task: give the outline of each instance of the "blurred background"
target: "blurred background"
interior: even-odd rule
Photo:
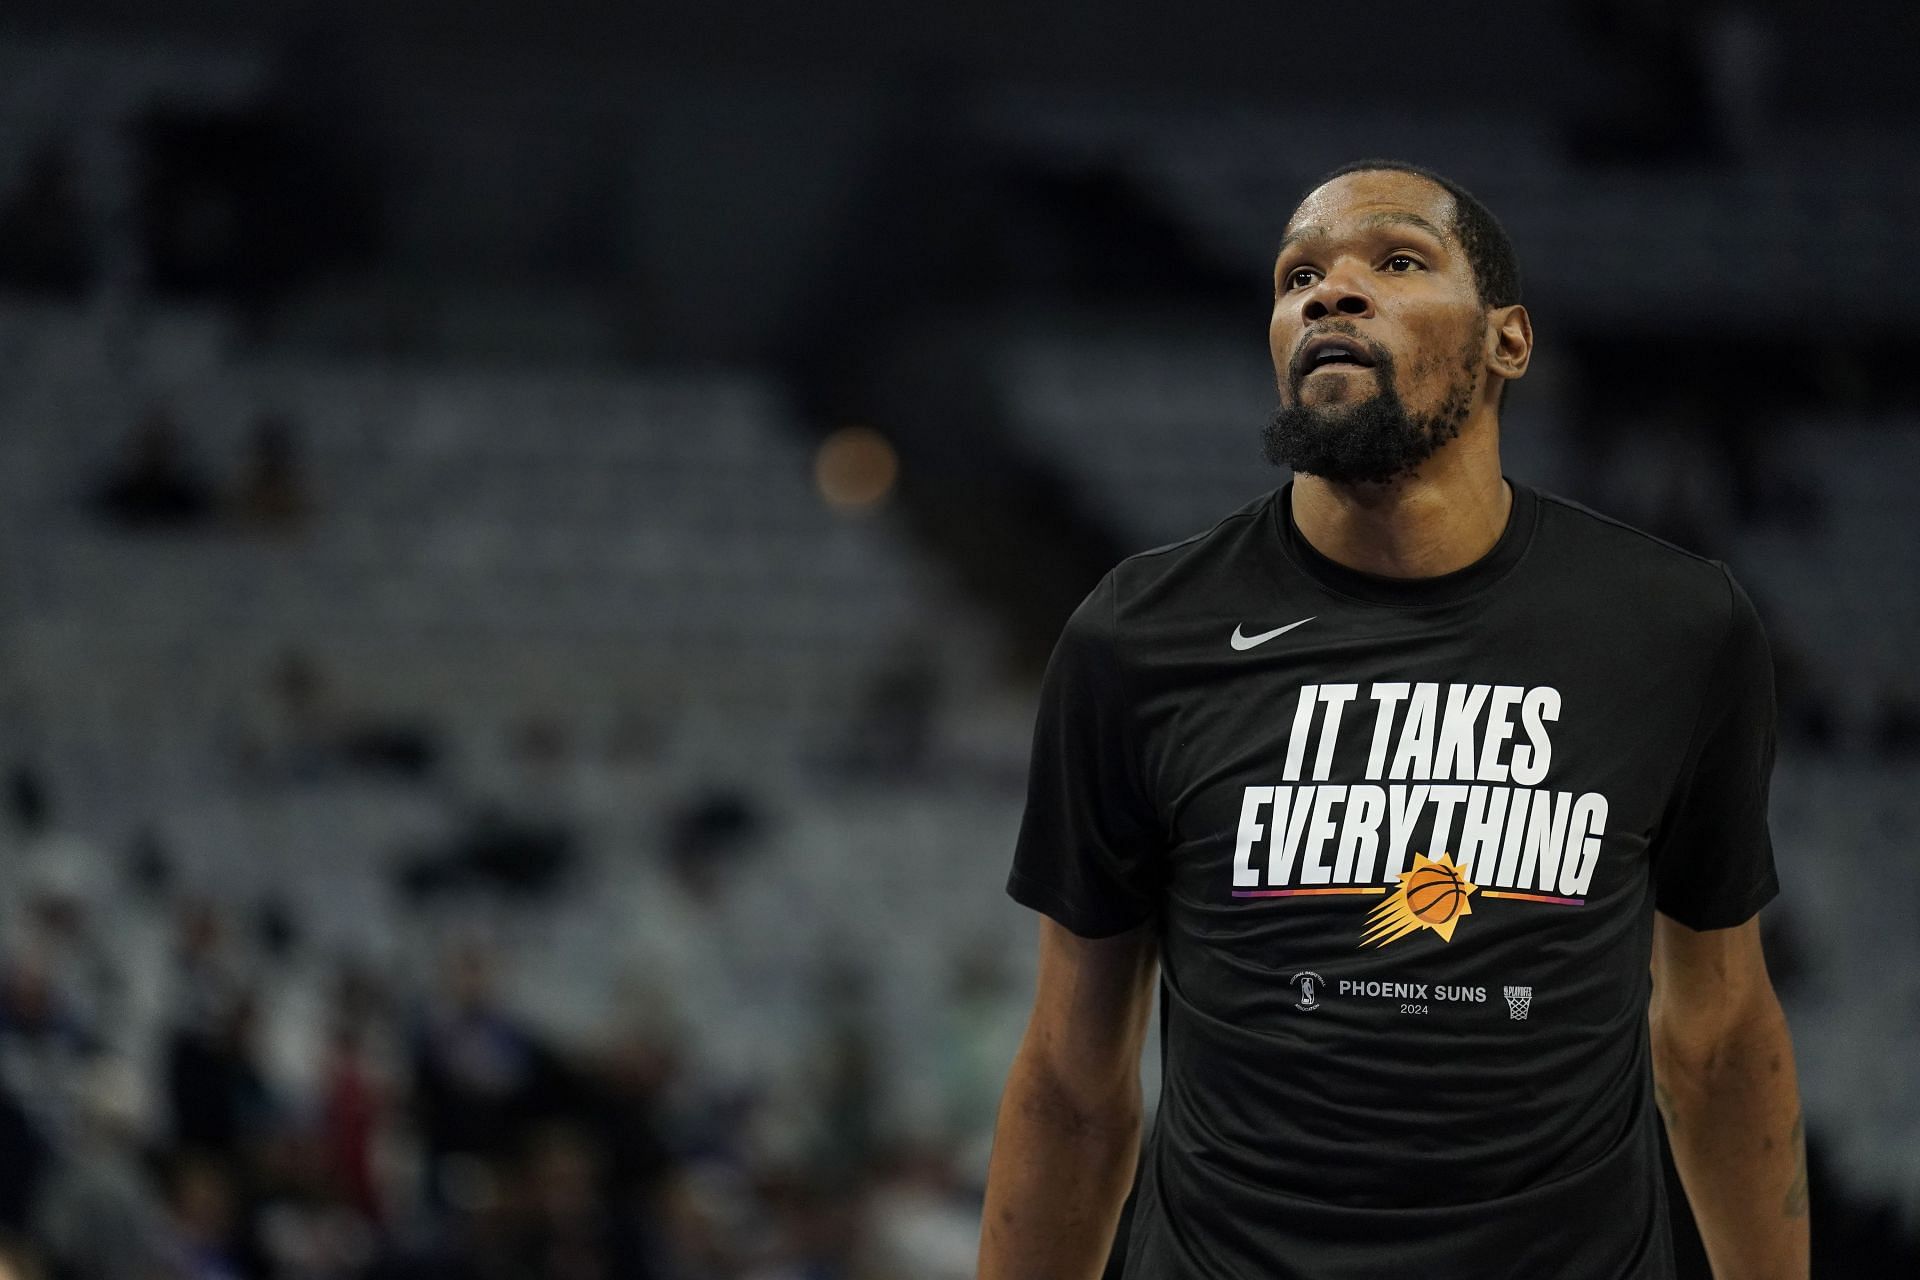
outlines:
[[[1912,6],[1724,3],[1554,0],[1464,16],[1401,0],[1338,12],[1226,2],[725,5],[7,0],[0,26],[0,1274],[12,1279],[937,1280],[970,1276],[993,1111],[1030,997],[1035,919],[1003,898],[1039,672],[1065,614],[1118,557],[1194,532],[1285,479],[1261,463],[1271,258],[1287,211],[1315,175],[1376,153],[1436,166],[1485,198],[1518,243],[1540,346],[1506,416],[1508,471],[1730,561],[1770,619],[1783,716],[1773,815],[1784,894],[1765,914],[1773,969],[1795,1030],[1813,1157],[1817,1276],[1920,1275],[1919,685],[1912,660],[1920,615],[1920,299],[1911,240],[1920,218],[1919,34]]]

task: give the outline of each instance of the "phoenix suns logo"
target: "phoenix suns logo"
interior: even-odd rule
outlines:
[[[1430,929],[1449,942],[1459,918],[1472,912],[1470,897],[1479,887],[1468,881],[1462,870],[1444,852],[1437,860],[1415,853],[1412,867],[1400,874],[1398,889],[1374,907],[1368,915],[1361,943],[1379,947],[1421,929]]]

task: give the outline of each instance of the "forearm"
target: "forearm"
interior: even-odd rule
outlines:
[[[1784,1016],[1769,993],[1762,1009],[1710,1046],[1687,1046],[1654,1028],[1656,1093],[1678,1170],[1717,1280],[1805,1280],[1809,1273],[1808,1182],[1803,1130],[1792,1048]]]
[[[983,1218],[978,1280],[1093,1280],[1100,1275],[1110,1251],[1117,1222],[1135,1170],[1140,1138],[1141,1110],[1137,1081],[1104,1100],[1076,1099],[1024,1053],[1016,1058],[1001,1105],[990,1163]]]

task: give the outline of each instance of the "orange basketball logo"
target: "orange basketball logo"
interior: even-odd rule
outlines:
[[[1457,869],[1450,866],[1428,864],[1412,871],[1405,882],[1407,904],[1415,916],[1426,924],[1438,924],[1452,919],[1460,913],[1460,907],[1465,898],[1464,881]]]
[[[1469,896],[1477,889],[1445,852],[1437,860],[1415,853],[1412,867],[1400,874],[1400,888],[1368,913],[1362,945],[1382,946],[1421,928],[1431,929],[1449,942],[1458,919],[1472,911]]]

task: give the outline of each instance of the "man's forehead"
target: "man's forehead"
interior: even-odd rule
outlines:
[[[1335,178],[1309,193],[1290,218],[1281,247],[1303,240],[1326,237],[1345,225],[1363,231],[1394,224],[1415,226],[1444,241],[1452,239],[1450,231],[1454,218],[1454,199],[1448,191],[1420,175],[1396,171],[1365,170]]]

